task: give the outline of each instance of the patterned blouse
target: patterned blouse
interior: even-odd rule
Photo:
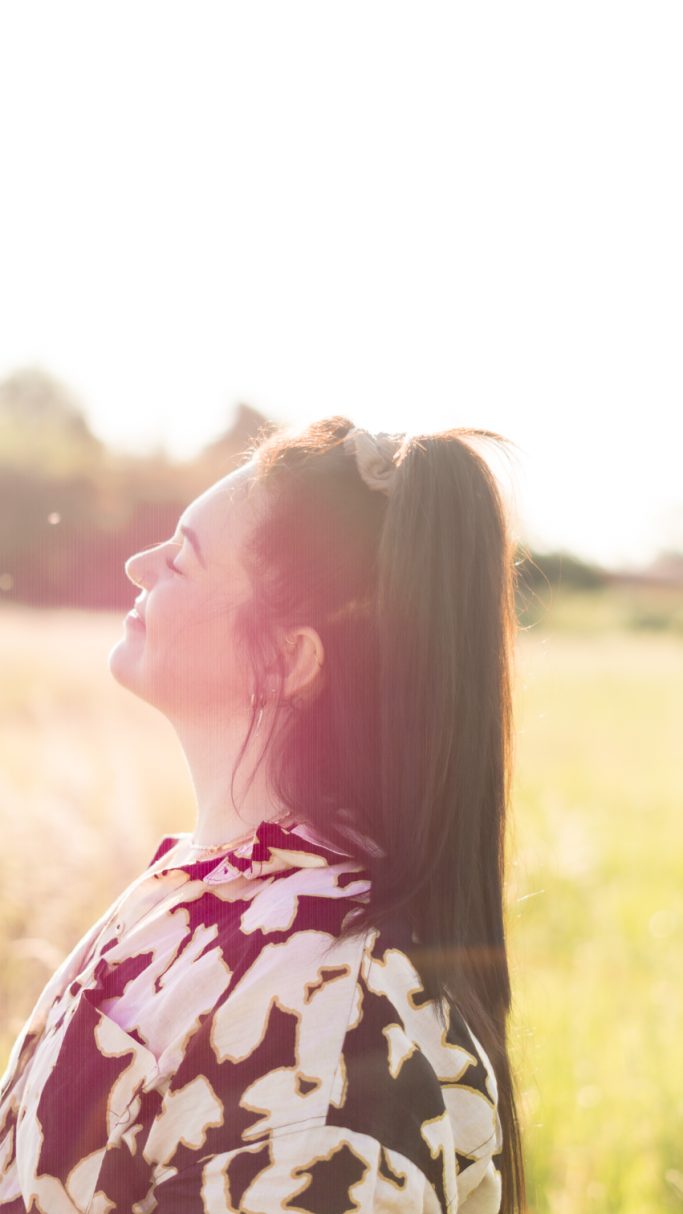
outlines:
[[[304,825],[263,822],[251,843],[198,862],[191,860],[189,833],[165,836],[151,861],[67,957],[43,990],[13,1047],[0,1087],[0,1214],[268,1214],[278,1211],[312,1214],[457,1214],[498,1214],[501,1198],[500,1154],[502,1143],[495,1076],[485,1051],[457,1012],[444,1032],[405,950],[405,928],[370,929],[360,939],[339,943],[337,933],[370,890],[367,871]]]

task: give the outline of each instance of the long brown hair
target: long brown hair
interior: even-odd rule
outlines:
[[[391,920],[399,909],[411,917],[416,945],[412,958],[445,1026],[447,1008],[457,1008],[485,1048],[496,1075],[503,1144],[498,1163],[502,1179],[502,1214],[526,1210],[523,1152],[506,1034],[511,994],[503,917],[505,825],[511,774],[511,667],[516,620],[513,546],[495,476],[468,439],[508,440],[490,431],[459,428],[410,438],[390,496],[367,487],[342,440],[354,423],[336,415],[299,430],[261,431],[249,451],[268,504],[240,554],[252,577],[253,597],[235,621],[259,691],[283,680],[286,668],[276,640],[283,629],[305,624],[317,629],[325,650],[324,674],[316,697],[294,708],[266,741],[269,780],[280,801],[328,838],[363,862],[373,878],[369,900],[344,931],[349,936]],[[350,826],[380,845],[382,857],[347,832]],[[255,706],[238,764],[254,728]]]

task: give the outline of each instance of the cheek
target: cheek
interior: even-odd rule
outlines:
[[[181,618],[175,617],[159,625],[158,632],[151,635],[150,655],[184,683],[193,685],[197,689],[215,692],[218,696],[231,698],[243,688],[243,667],[238,658],[230,616],[204,610],[185,613]]]

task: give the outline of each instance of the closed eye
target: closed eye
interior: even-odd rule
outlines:
[[[184,576],[182,570],[178,569],[175,565],[172,560],[166,560],[166,565],[175,573],[180,576]],[[181,547],[181,545],[177,544],[176,547]]]

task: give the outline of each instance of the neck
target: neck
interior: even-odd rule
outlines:
[[[239,840],[253,832],[263,820],[281,817],[287,808],[275,799],[267,783],[264,762],[259,766],[249,787],[249,778],[262,746],[266,723],[264,719],[241,760],[235,777],[233,791],[236,807],[231,796],[232,773],[246,732],[246,722],[218,718],[214,713],[209,721],[173,722],[188,764],[196,799],[196,823],[192,838],[195,845],[214,846]]]

